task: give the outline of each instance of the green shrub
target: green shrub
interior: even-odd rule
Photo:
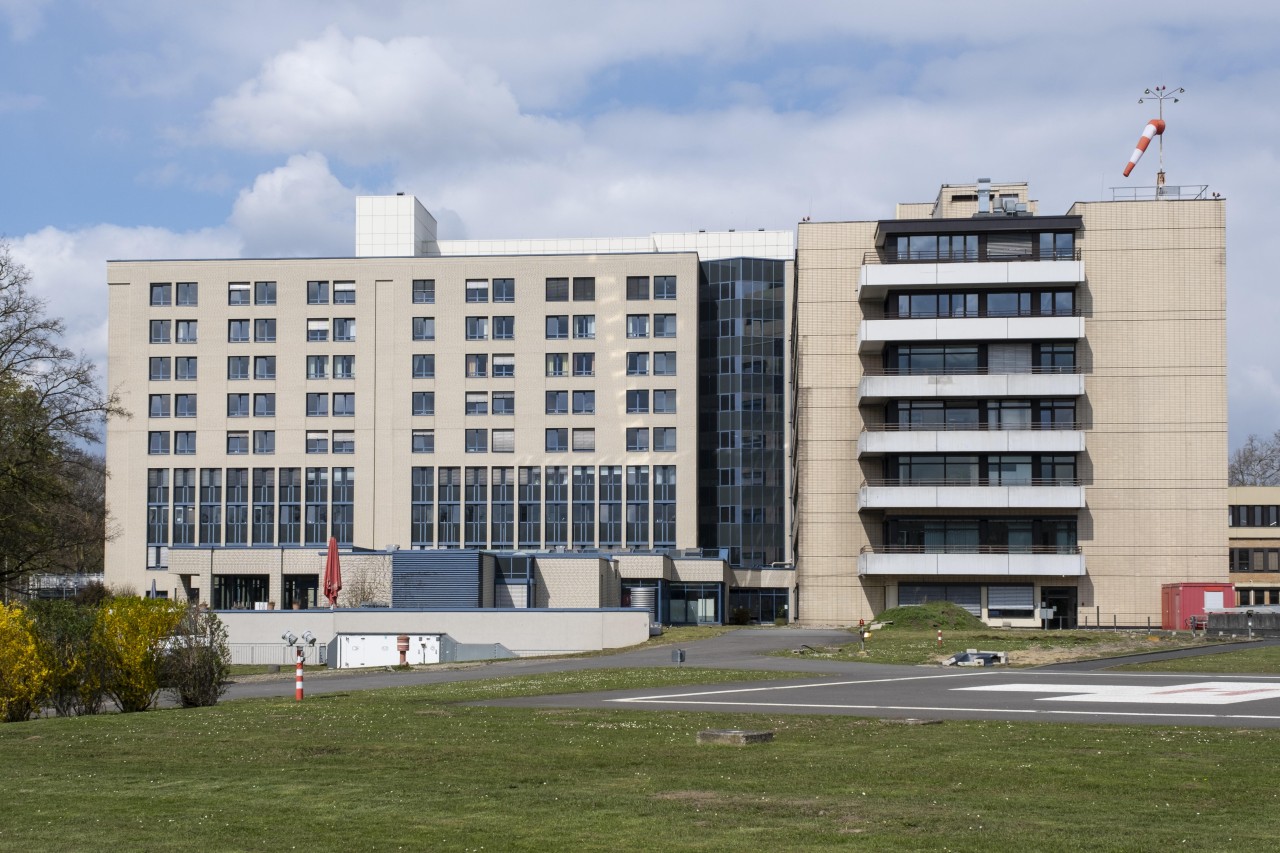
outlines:
[[[920,605],[902,606],[884,611],[876,617],[876,621],[893,623],[886,626],[885,630],[980,630],[989,626],[963,608],[953,603],[944,601],[936,601]]]
[[[35,627],[42,656],[50,672],[45,699],[59,716],[97,714],[101,709],[105,695],[104,654],[94,638],[98,608],[69,601],[36,601],[30,605],[29,612]]]
[[[9,722],[26,721],[40,710],[40,700],[48,688],[49,669],[40,651],[34,625],[22,607],[16,605],[8,606],[0,603],[0,717]]]
[[[103,651],[106,692],[117,704],[122,712],[143,711],[152,706],[160,688],[160,669],[167,638],[173,633],[186,609],[180,604],[163,599],[122,598],[118,596],[101,606],[95,625],[95,640]]]
[[[162,685],[173,692],[178,702],[184,707],[214,706],[227,688],[230,656],[227,644],[227,631],[214,613],[190,605],[186,610],[167,646],[162,665]]]

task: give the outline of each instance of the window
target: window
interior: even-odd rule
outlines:
[[[311,417],[327,417],[329,412],[328,406],[329,402],[328,395],[324,393],[308,393],[306,396],[306,416]]]
[[[148,453],[151,455],[168,455],[170,451],[170,435],[168,431],[162,432],[153,431],[148,433]]]
[[[255,417],[274,417],[276,412],[276,395],[273,393],[266,393],[262,394],[255,394],[253,399],[254,407],[253,413]]]
[[[332,435],[332,452],[335,454],[353,454],[355,451],[355,433],[351,431],[334,431]]]
[[[466,429],[464,437],[465,439],[465,452],[470,453],[484,453],[488,452],[488,433],[487,429]]]
[[[488,317],[465,317],[466,340],[482,340],[487,339],[488,333]]]
[[[197,343],[198,337],[198,321],[194,320],[178,320],[175,326],[175,343],[184,344],[193,344]]]
[[[176,304],[179,306],[198,306],[198,283],[194,282],[179,282],[176,286]]]
[[[197,365],[197,357],[193,356],[181,356],[175,358],[176,379],[180,381],[196,381],[198,374]]]
[[[418,341],[435,340],[435,317],[413,317],[412,334],[413,340]]]
[[[548,315],[546,318],[546,339],[563,339],[568,338],[569,331],[569,317],[566,315]]]
[[[311,454],[321,454],[328,453],[328,433],[323,431],[311,431],[306,433],[305,444],[306,453]]]
[[[546,287],[545,294],[545,298],[547,302],[561,302],[568,301],[569,297],[569,278],[547,278],[545,282]]]
[[[245,380],[249,379],[249,356],[229,356],[227,360],[227,380]]]
[[[648,314],[633,314],[627,315],[626,328],[626,336],[629,338],[647,338],[649,335],[649,325],[650,319]]]
[[[276,377],[276,356],[257,356],[254,360],[254,378],[260,380],[274,380]]]
[[[518,517],[517,526],[519,547],[524,548],[538,548],[541,544],[541,469],[537,467],[520,467],[518,471],[517,491],[518,501]]]
[[[261,318],[254,321],[254,338],[255,342],[274,342],[276,339],[276,318]]]
[[[412,358],[412,378],[434,378],[435,374],[435,358],[434,354],[414,354]]]
[[[307,304],[312,305],[321,305],[329,303],[329,283],[326,281],[307,281]]]
[[[596,283],[594,277],[575,277],[572,282],[572,295],[574,301],[595,301],[595,289]]]
[[[567,371],[568,353],[548,353],[546,356],[546,376],[551,377],[558,377],[567,375]]]
[[[487,374],[487,370],[488,358],[487,354],[467,354],[465,358],[465,374],[467,378],[484,378]]]
[[[253,454],[273,454],[275,451],[275,430],[255,430],[253,433]]]
[[[150,323],[150,330],[149,339],[151,343],[169,343],[170,339],[171,320],[152,320]]]
[[[256,305],[275,305],[277,288],[275,281],[261,281],[254,284],[254,300]]]
[[[355,393],[335,393],[333,396],[333,415],[336,417],[353,417],[355,413]]]
[[[171,360],[167,357],[151,357],[149,360],[149,379],[152,381],[166,381],[170,379]]]
[[[514,339],[514,330],[515,320],[514,316],[496,316],[492,318],[493,320],[493,339],[498,340],[509,340]]]
[[[488,395],[484,392],[466,392],[464,399],[464,413],[467,415],[484,415],[488,414]]]
[[[573,318],[573,337],[580,339],[593,339],[595,336],[595,315],[575,315]]]
[[[232,393],[227,395],[227,417],[249,417],[249,394],[245,393]]]
[[[244,455],[249,453],[249,438],[247,432],[239,431],[226,433],[226,451],[228,455]]]
[[[564,452],[568,450],[568,428],[550,428],[545,430],[545,450],[549,452]]]
[[[515,376],[515,358],[513,354],[495,354],[493,357],[493,376],[507,378]]]
[[[649,369],[649,354],[645,352],[629,352],[627,355],[627,375],[636,376],[648,375]]]
[[[572,432],[572,448],[574,452],[594,452],[596,447],[595,440],[595,430],[592,428],[575,428]]]
[[[307,379],[326,379],[328,375],[328,370],[329,356],[325,355],[310,355],[306,357],[306,373]]]
[[[355,304],[356,300],[356,294],[355,283],[352,281],[335,281],[333,285],[333,304]]]
[[[169,283],[152,283],[150,286],[150,305],[155,307],[168,306],[172,304],[172,285]]]
[[[309,319],[307,322],[307,342],[324,342],[328,340],[329,329],[327,320],[321,319]]]
[[[493,279],[492,286],[492,301],[496,303],[512,303],[515,301],[514,280],[509,278]]]
[[[177,455],[196,455],[196,432],[192,431],[178,431],[173,434],[174,440],[174,453]]]
[[[647,452],[649,449],[649,432],[648,428],[627,428],[626,433],[626,450],[629,452]]]
[[[1034,372],[1051,373],[1071,373],[1075,371],[1075,345],[1071,343],[1062,344],[1039,344],[1034,346]]]
[[[149,418],[168,418],[170,415],[170,396],[166,394],[149,395]]]
[[[676,375],[676,352],[655,352],[653,355],[653,372],[655,376],[670,375]]]
[[[246,282],[233,282],[228,284],[228,305],[246,305],[250,304],[250,285]]]
[[[627,300],[649,300],[649,278],[645,276],[628,276],[626,280],[626,296]]]
[[[653,430],[653,450],[659,452],[674,452],[676,449],[676,428],[672,427],[655,427]]]
[[[595,391],[591,390],[575,390],[572,394],[573,414],[595,414]]]
[[[649,413],[649,390],[634,390],[626,390],[626,412],[630,414]]]
[[[434,431],[429,429],[417,429],[412,431],[412,442],[411,449],[413,453],[433,453],[435,448]]]
[[[671,414],[676,413],[676,389],[658,389],[653,391],[653,412],[656,414]]]
[[[1041,260],[1056,259],[1064,259],[1069,260],[1074,257],[1074,232],[1063,232],[1057,233],[1047,232],[1039,234],[1039,256]]]
[[[333,323],[333,340],[336,342],[350,342],[356,340],[356,322],[354,318],[334,318]]]
[[[467,280],[465,286],[465,301],[468,303],[487,303],[489,294],[488,280]]]
[[[355,355],[347,355],[337,355],[333,356],[333,378],[337,380],[354,380],[354,363]]]
[[[435,300],[435,280],[413,280],[412,285],[412,302],[415,304],[434,304]]]
[[[677,319],[675,314],[655,314],[653,317],[653,336],[657,338],[674,338],[677,334]]]
[[[514,453],[514,430],[510,429],[493,429],[491,437],[491,452],[498,453]]]
[[[649,466],[627,466],[626,473],[626,522],[627,544],[632,547],[645,548],[649,547]]]
[[[653,293],[654,299],[661,300],[672,300],[676,299],[676,276],[655,276],[653,280]]]
[[[494,415],[514,416],[515,412],[514,397],[514,392],[510,391],[493,392],[491,410]]]
[[[412,393],[412,414],[415,416],[429,416],[434,415],[434,392],[430,391],[417,391]]]
[[[197,416],[197,394],[176,394],[174,400],[174,407],[175,417],[182,418],[193,418]]]
[[[546,414],[567,414],[568,410],[568,406],[569,392],[564,390],[550,390],[545,392],[545,410]]]
[[[245,342],[249,341],[249,320],[245,319],[228,320],[228,342],[235,343]]]

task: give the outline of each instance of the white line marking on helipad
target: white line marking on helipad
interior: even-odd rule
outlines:
[[[1037,693],[1062,693],[1070,695],[1040,697],[1037,701],[1150,704],[1221,705],[1280,698],[1280,684],[1248,681],[1206,681],[1202,682],[1167,685],[1148,684],[1136,685],[1111,684],[1075,685],[1048,683],[1033,683],[991,684],[950,689],[959,690]]]
[[[761,686],[727,689],[716,689],[703,691],[607,700],[621,702],[642,701],[648,699],[663,699],[671,697],[690,697],[714,695],[724,695],[741,693],[792,690],[820,687],[834,687],[925,680],[931,680],[953,678],[970,678],[984,673],[971,671],[921,676],[912,676],[832,682],[824,681],[811,681],[798,684]]]

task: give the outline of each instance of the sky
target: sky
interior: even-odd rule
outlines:
[[[105,260],[134,258],[350,256],[354,249],[354,196],[402,192],[416,195],[439,219],[441,239],[644,235],[652,232],[739,228],[793,229],[798,221],[890,218],[895,201],[932,201],[941,183],[1027,180],[1042,213],[1064,213],[1073,202],[1110,198],[1111,187],[1154,185],[1154,148],[1126,180],[1121,171],[1154,106],[1137,102],[1148,87],[1187,89],[1166,111],[1165,161],[1169,184],[1203,184],[1227,198],[1230,442],[1280,431],[1280,288],[1274,287],[1271,223],[1280,193],[1280,114],[1270,93],[1280,84],[1280,5],[1255,2],[1071,3],[808,0],[800,5],[742,0],[578,0],[419,2],[175,2],[168,0],[0,0],[0,231],[75,345],[104,365],[107,342]]]

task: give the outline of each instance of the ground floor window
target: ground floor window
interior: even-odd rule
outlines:
[[[1255,588],[1251,587],[1236,587],[1237,602],[1235,606],[1275,605],[1280,605],[1280,588],[1272,587]]]
[[[268,601],[268,575],[215,575],[212,580],[211,607],[216,610],[243,609],[254,609],[255,604]]]
[[[287,609],[310,609],[318,606],[319,590],[319,578],[315,575],[301,575],[283,577],[282,594],[282,608]]]
[[[758,589],[732,589],[729,594],[729,621],[736,624],[763,623],[771,623],[779,619],[787,619],[789,612],[789,590],[785,588],[762,588]]]
[[[670,624],[720,624],[723,620],[721,609],[723,594],[723,584],[705,584],[671,583],[668,587],[668,608]]]

